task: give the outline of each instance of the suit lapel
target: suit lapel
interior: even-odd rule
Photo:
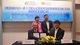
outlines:
[[[54,32],[53,33],[55,37],[55,28],[53,28]]]
[[[33,35],[34,31],[32,28],[31,34]]]
[[[44,20],[44,24],[46,27],[47,28],[46,20],[45,22]]]
[[[59,35],[60,29],[60,27],[57,32],[56,37]]]
[[[49,31],[50,29],[50,23],[51,25],[50,21],[48,21],[49,23]]]

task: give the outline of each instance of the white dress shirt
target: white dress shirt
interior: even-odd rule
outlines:
[[[49,22],[47,20],[46,25],[47,23],[47,28],[49,31]]]
[[[56,38],[56,35],[58,31],[59,30],[55,28],[55,35],[54,35]]]

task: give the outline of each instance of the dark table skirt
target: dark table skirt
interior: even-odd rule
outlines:
[[[46,43],[42,45],[44,45],[80,45],[80,42],[76,41],[73,40],[73,43],[69,43],[57,44]],[[40,45],[42,44],[40,44],[36,42],[34,43],[36,44],[22,44],[22,42],[20,41],[17,41],[11,45]]]

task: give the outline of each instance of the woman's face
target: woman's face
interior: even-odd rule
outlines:
[[[36,18],[36,21],[39,21],[39,18]]]

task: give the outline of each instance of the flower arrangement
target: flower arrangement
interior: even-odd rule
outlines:
[[[39,44],[49,43],[53,43],[53,44],[57,41],[55,40],[56,38],[52,36],[46,36],[40,39],[39,40]]]

